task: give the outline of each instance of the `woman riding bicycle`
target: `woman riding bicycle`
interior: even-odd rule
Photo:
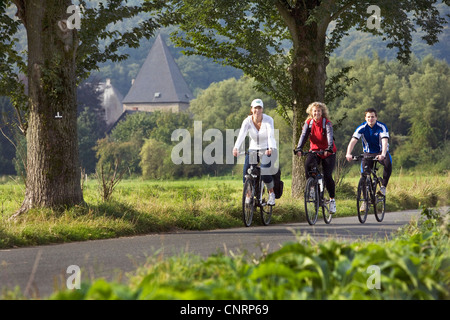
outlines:
[[[303,126],[301,135],[298,143],[297,148],[301,150],[307,141],[308,137],[310,138],[310,151],[324,151],[324,154],[309,154],[305,162],[305,173],[306,179],[308,179],[310,169],[317,160],[317,165],[322,164],[325,186],[328,191],[330,198],[330,213],[336,213],[335,192],[335,183],[332,174],[335,166],[336,158],[336,148],[333,137],[333,129],[332,124],[328,119],[328,108],[324,103],[318,102],[312,102],[306,110],[308,117]],[[300,157],[302,153],[301,151],[296,154]]]
[[[239,149],[248,133],[250,138],[249,152],[246,156],[243,172],[245,183],[245,176],[250,165],[261,162],[261,176],[268,189],[269,193],[268,205],[275,205],[275,201],[274,184],[272,176],[276,171],[274,173],[274,165],[277,159],[276,144],[274,133],[274,122],[273,118],[263,113],[263,101],[260,99],[254,99],[251,104],[251,110],[249,116],[243,120],[240,131],[233,150],[233,154],[236,158],[239,153]],[[265,150],[264,155],[260,158],[256,152],[260,150]]]

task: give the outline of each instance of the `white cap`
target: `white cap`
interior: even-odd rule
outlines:
[[[254,99],[251,104],[251,107],[255,107],[260,106],[262,108],[264,108],[263,103],[264,102],[260,99]]]

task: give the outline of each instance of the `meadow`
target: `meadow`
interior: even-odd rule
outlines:
[[[86,205],[59,211],[44,209],[35,209],[12,220],[8,218],[20,207],[24,192],[24,185],[4,176],[0,181],[0,248],[5,248],[86,240],[101,239],[178,230],[202,230],[238,227],[242,227],[241,212],[242,181],[240,177],[209,177],[179,181],[165,181],[143,180],[139,178],[124,180],[118,184],[110,200],[103,202],[97,180],[90,178],[82,184]],[[425,207],[448,206],[450,197],[450,174],[438,175],[426,175],[412,172],[408,173],[398,173],[393,175],[388,188],[387,211],[393,211]],[[291,179],[283,177],[285,184],[283,197],[277,200],[271,224],[305,221],[303,200],[291,198]],[[350,172],[337,187],[337,216],[356,216],[355,192],[359,175]],[[256,214],[253,224],[260,224],[259,218]]]

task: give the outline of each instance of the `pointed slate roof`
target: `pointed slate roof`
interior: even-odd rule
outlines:
[[[169,103],[179,102],[188,103],[193,99],[193,95],[182,75],[178,67],[169,51],[167,46],[163,40],[161,34],[159,34],[127,95],[123,100],[123,104],[132,103]]]

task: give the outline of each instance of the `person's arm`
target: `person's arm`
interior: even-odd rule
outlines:
[[[332,123],[331,122],[327,122],[325,127],[326,129],[326,134],[328,145],[326,150],[325,151],[324,156],[327,157],[328,155],[333,153],[333,131]]]
[[[384,125],[382,125],[383,130],[384,131],[380,132],[380,136],[382,144],[382,149],[381,153],[378,157],[379,162],[380,161],[383,161],[387,154],[388,150],[389,133],[388,128]]]
[[[302,149],[306,142],[308,137],[309,137],[309,127],[307,123],[308,122],[305,122],[302,129],[302,133],[299,139],[298,146],[297,144],[297,149]],[[300,152],[296,154],[300,157],[301,155],[301,153]]]
[[[379,161],[383,161],[385,158],[387,154],[388,144],[388,138],[383,138],[381,139],[382,145],[382,151],[380,155],[378,155],[378,159]]]
[[[248,131],[247,118],[242,122],[242,123],[237,140],[236,141],[233,150],[233,154],[236,158],[238,156],[239,150],[240,147],[243,142]]]
[[[274,121],[272,117],[268,118],[267,124],[268,144],[268,150],[266,150],[266,155],[270,156],[271,155],[273,150],[277,148],[275,136]]]

